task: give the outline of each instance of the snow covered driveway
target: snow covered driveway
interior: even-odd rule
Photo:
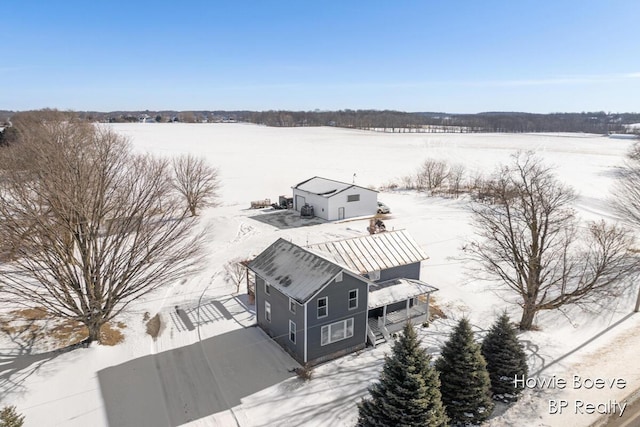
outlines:
[[[242,399],[293,376],[292,369],[298,365],[259,329],[254,326],[222,334],[191,345],[135,359],[128,362],[98,371],[98,377],[108,421],[110,427],[129,426],[164,426],[175,427],[210,415],[228,410],[241,404]]]

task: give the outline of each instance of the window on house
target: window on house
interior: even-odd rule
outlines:
[[[320,318],[326,317],[328,314],[328,297],[322,297],[324,298],[319,298],[317,301],[317,317]]]
[[[348,305],[349,310],[356,309],[358,306],[358,290],[359,289],[349,290]]]
[[[356,194],[352,195],[348,195],[347,198],[347,202],[355,202],[360,200],[360,196],[359,194]]]
[[[289,309],[291,313],[295,314],[296,312],[296,303],[294,299],[290,298],[289,299]]]
[[[296,325],[293,321],[289,320],[289,339],[294,343],[296,343]]]
[[[354,318],[350,318],[345,320],[326,325],[321,328],[321,344],[322,346],[352,337],[354,332]]]
[[[265,294],[270,295],[270,285],[265,280],[264,284],[265,286],[264,285]]]
[[[335,279],[335,282],[341,282],[343,279],[343,272],[342,272],[338,273],[338,274]]]
[[[269,322],[271,322],[271,306],[269,302],[265,301],[265,319]]]
[[[378,270],[367,273],[370,280],[380,280],[380,271]]]

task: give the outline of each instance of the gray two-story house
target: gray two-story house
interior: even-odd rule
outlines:
[[[389,334],[400,329],[408,319],[418,324],[428,319],[429,296],[436,288],[420,281],[420,262],[428,258],[405,230],[401,230],[325,243],[304,248],[282,239],[277,240],[247,265],[255,274],[255,293],[257,324],[301,364],[316,364],[363,348],[368,343],[375,345],[389,338]]]
[[[282,239],[278,239],[247,266],[256,273],[255,288],[257,324],[300,363],[316,363],[363,348],[366,342],[368,280],[308,250]]]

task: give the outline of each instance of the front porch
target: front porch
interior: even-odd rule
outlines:
[[[407,279],[395,279],[370,285],[368,309],[368,329],[367,333],[370,343],[374,346],[389,339],[390,335],[401,330],[408,320],[415,324],[426,322],[429,317],[429,308],[430,294],[438,289],[419,280]]]

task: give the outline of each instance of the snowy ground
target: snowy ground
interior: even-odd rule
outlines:
[[[14,404],[27,416],[26,425],[107,426],[107,410],[114,401],[99,380],[152,354],[168,354],[207,339],[238,331],[254,322],[252,311],[225,276],[223,266],[230,260],[254,256],[280,236],[302,245],[365,234],[367,219],[304,226],[298,218],[272,219],[286,213],[247,209],[250,201],[292,193],[290,187],[314,175],[347,181],[378,188],[414,171],[427,156],[463,164],[473,171],[490,171],[517,150],[535,150],[556,167],[559,178],[574,187],[580,194],[576,207],[583,218],[616,220],[607,201],[617,168],[632,141],[578,134],[551,135],[465,134],[390,134],[331,128],[271,128],[242,124],[114,124],[114,129],[130,137],[136,149],[166,156],[186,152],[205,155],[220,170],[222,182],[222,206],[205,211],[201,217],[212,227],[207,268],[184,282],[168,284],[162,291],[134,304],[121,320],[127,324],[125,342],[115,347],[95,346],[63,354],[47,353],[37,344],[21,348],[21,341],[0,335],[0,405]],[[581,400],[599,403],[613,399],[620,401],[640,386],[640,368],[632,349],[640,347],[640,336],[629,333],[640,326],[638,316],[627,317],[635,300],[632,288],[627,298],[598,313],[544,313],[536,320],[542,330],[521,335],[529,354],[530,372],[537,376],[621,378],[628,382],[624,388],[609,390],[559,389],[527,391],[521,401],[488,423],[493,426],[588,426],[598,415],[576,414],[572,405],[561,414],[549,414],[549,399]],[[469,281],[459,252],[471,232],[467,199],[430,198],[414,192],[395,191],[378,195],[393,211],[385,222],[388,228],[407,229],[431,257],[422,265],[422,278],[440,289],[435,298],[449,318],[420,331],[425,347],[436,354],[455,320],[468,315],[480,336],[506,304],[483,284]],[[240,400],[232,405],[233,410],[210,415],[187,408],[169,424],[184,423],[191,414],[199,417],[188,425],[297,426],[353,425],[357,414],[355,404],[366,392],[367,385],[376,379],[389,344],[319,366],[308,384],[292,378],[276,383],[260,382],[265,388],[239,392]],[[161,313],[163,328],[156,342],[144,333],[143,313]],[[225,357],[252,352],[264,343],[240,342],[225,347]],[[162,393],[140,395],[140,412],[155,411]],[[176,314],[175,305],[184,309],[195,329],[190,331]],[[608,330],[595,341],[583,345],[604,330]]]

